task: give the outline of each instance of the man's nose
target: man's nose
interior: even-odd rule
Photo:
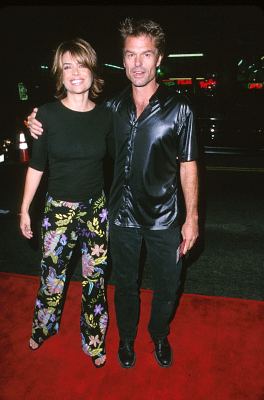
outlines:
[[[136,55],[135,60],[135,64],[136,66],[140,66],[142,64],[142,60],[140,55]]]

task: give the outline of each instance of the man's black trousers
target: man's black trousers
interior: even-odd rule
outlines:
[[[136,336],[139,316],[139,306],[140,302],[139,293],[139,264],[142,242],[144,239],[151,270],[153,295],[151,313],[148,328],[150,334],[152,338],[166,337],[169,333],[169,327],[177,302],[177,296],[180,284],[180,279],[182,263],[181,258],[177,263],[176,254],[180,241],[180,230],[178,226],[177,227],[161,230],[152,230],[140,228],[126,228],[110,225],[110,249],[113,266],[113,275],[115,287],[115,305],[117,321],[120,339],[130,339],[134,340]]]

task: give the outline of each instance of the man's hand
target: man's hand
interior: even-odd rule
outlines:
[[[192,248],[196,241],[198,237],[199,233],[198,222],[198,218],[191,218],[193,219],[186,220],[182,227],[182,228],[181,232],[183,240],[183,245],[182,254],[184,254],[184,255]]]
[[[42,134],[43,133],[42,124],[36,119],[35,119],[38,108],[34,108],[32,112],[27,118],[27,125],[30,132],[30,134],[33,138],[38,139],[38,136]]]

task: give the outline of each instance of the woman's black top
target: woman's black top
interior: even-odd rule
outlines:
[[[98,105],[92,110],[87,112],[80,112],[74,111],[64,106],[60,101],[48,103],[40,107],[36,117],[43,125],[44,132],[38,139],[33,141],[32,155],[29,166],[40,171],[44,171],[47,164],[49,172],[48,187],[48,193],[56,199],[75,202],[84,201],[96,194],[100,193],[104,187],[103,170],[103,160],[106,152],[107,144],[107,138],[111,131],[111,114],[104,106]]]

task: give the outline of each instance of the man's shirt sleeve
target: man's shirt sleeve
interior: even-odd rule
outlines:
[[[198,148],[196,132],[195,121],[194,114],[191,108],[188,105],[186,108],[185,118],[182,125],[180,132],[179,145],[179,161],[181,162],[192,161],[198,159]]]

